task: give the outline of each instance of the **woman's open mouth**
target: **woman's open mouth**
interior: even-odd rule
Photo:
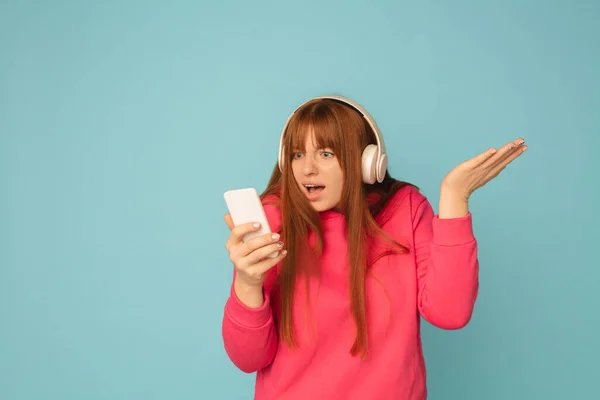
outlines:
[[[325,187],[325,186],[313,184],[304,184],[305,192],[307,196],[310,200],[314,200],[318,197]]]

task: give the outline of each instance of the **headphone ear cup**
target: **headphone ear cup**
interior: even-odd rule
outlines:
[[[388,161],[387,156],[386,154],[382,154],[380,158],[379,162],[377,166],[378,174],[378,181],[380,184],[383,180],[385,176],[387,169]]]
[[[363,182],[368,184],[372,184],[376,181],[377,175],[376,163],[377,149],[377,145],[370,144],[363,150],[362,157],[362,170]]]

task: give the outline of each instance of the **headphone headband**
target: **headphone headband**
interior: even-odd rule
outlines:
[[[381,132],[374,119],[364,107],[352,100],[343,96],[331,95],[326,96],[321,96],[313,98],[305,102],[296,108],[288,118],[283,128],[280,139],[278,162],[280,170],[283,171],[284,153],[283,145],[285,133],[291,119],[300,108],[311,101],[322,99],[328,99],[338,101],[351,107],[361,114],[373,131],[377,142],[377,146],[374,163],[376,174],[376,181],[381,182],[385,175],[387,164],[387,158],[385,144]]]

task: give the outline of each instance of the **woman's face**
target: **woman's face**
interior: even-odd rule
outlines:
[[[305,150],[301,150],[297,149],[293,150],[292,169],[295,178],[301,189],[315,210],[319,212],[326,211],[336,207],[340,204],[342,193],[344,178],[343,172],[336,156],[331,149],[327,148],[320,149],[316,147],[313,134],[310,131],[306,136]]]

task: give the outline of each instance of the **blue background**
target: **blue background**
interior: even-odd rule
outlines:
[[[220,332],[223,306],[228,295],[232,270],[224,246],[228,231],[221,217],[226,211],[222,195],[226,189],[250,186],[263,190],[275,163],[280,130],[292,109],[312,96],[332,93],[350,96],[364,105],[376,118],[386,137],[392,175],[418,184],[437,210],[440,180],[456,163],[523,135],[530,150],[471,198],[481,262],[481,292],[471,324],[463,330],[447,332],[424,323],[423,337],[431,399],[583,399],[598,391],[599,347],[598,188],[600,108],[600,3],[596,1],[324,1],[172,1],[109,1],[1,2],[0,13],[0,398],[4,400],[57,399],[251,399],[254,376],[237,372],[224,353]]]

